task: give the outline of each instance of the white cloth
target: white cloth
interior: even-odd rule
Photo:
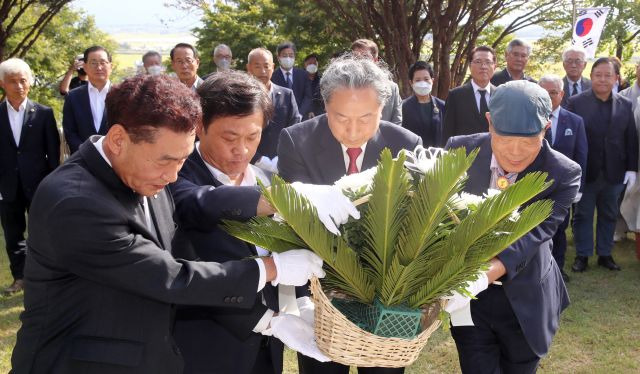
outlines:
[[[8,100],[5,100],[7,108],[10,126],[11,128],[16,145],[19,146],[19,143],[26,110],[27,98],[19,105],[17,112],[13,107]]]
[[[558,106],[551,114],[551,132],[552,140],[551,145],[555,144],[557,129],[558,118],[561,106]]]
[[[101,124],[104,112],[105,104],[106,97],[111,85],[110,81],[107,81],[104,87],[100,91],[88,81],[88,91],[91,110],[94,126],[97,132],[99,131]]]
[[[627,188],[631,188],[635,185],[637,176],[637,172],[633,171],[626,171],[625,174],[623,184],[625,184]]]
[[[471,84],[473,88],[474,94],[476,101],[478,111],[480,111],[480,104],[481,96],[478,90],[482,90],[481,89],[486,91],[485,95],[485,99],[487,103],[487,105],[490,101],[491,93],[491,84],[489,83],[484,87],[480,87],[472,78],[471,80]]]
[[[302,354],[313,358],[324,363],[330,361],[318,348],[315,341],[315,336],[313,327],[307,322],[300,317],[288,314],[276,316],[272,318],[270,329],[264,331],[262,335],[273,336],[277,338],[290,348]]]
[[[273,253],[272,256],[277,272],[276,279],[271,282],[274,286],[281,284],[296,286],[303,286],[314,276],[322,278],[326,275],[322,268],[323,260],[318,256],[309,250],[303,249],[294,249],[279,253]]]
[[[362,151],[356,159],[356,165],[358,169],[358,171],[362,171],[362,165],[366,149],[367,143],[364,143],[360,148]],[[345,163],[345,171],[349,169],[350,160],[349,156],[347,152],[348,147],[340,143],[343,154],[343,158]]]
[[[450,314],[452,326],[474,326],[473,321],[471,316],[470,305],[471,298],[456,291],[453,291],[451,296],[444,298],[448,300],[444,310]],[[488,288],[488,279],[485,272],[479,272],[477,280],[468,283],[466,288],[467,292],[473,296],[477,295]]]

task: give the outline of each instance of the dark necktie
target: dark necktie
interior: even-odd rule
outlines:
[[[349,166],[347,172],[348,175],[352,174],[357,173],[359,172],[356,161],[359,155],[361,154],[362,150],[361,148],[349,148],[346,150],[348,157],[349,155]]]
[[[480,95],[480,113],[482,118],[484,119],[485,117],[485,113],[489,111],[488,106],[486,99],[486,90],[482,89],[479,89],[478,91]]]
[[[571,96],[576,95],[578,92],[578,86],[577,82],[574,82],[573,85],[573,91]]]
[[[287,72],[286,75],[286,81],[287,87],[291,89],[292,87],[291,73],[289,72]]]
[[[549,145],[551,145],[553,144],[552,133],[551,127],[549,127],[546,131],[545,135],[545,139],[548,141]]]

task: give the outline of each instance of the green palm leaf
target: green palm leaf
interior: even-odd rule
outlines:
[[[222,228],[231,235],[237,238],[255,245],[269,250],[273,252],[281,252],[292,249],[304,248],[306,245],[287,224],[276,221],[268,217],[256,217],[247,222],[243,222],[224,220]]]

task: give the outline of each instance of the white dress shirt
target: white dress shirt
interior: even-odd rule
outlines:
[[[478,111],[480,111],[480,104],[481,96],[478,90],[482,89],[486,91],[485,96],[485,97],[487,104],[490,102],[491,91],[491,85],[489,82],[486,87],[481,87],[475,83],[473,79],[471,79],[471,83],[473,88],[474,94],[476,101]]]
[[[193,91],[196,92],[198,87],[205,81],[197,75],[194,83],[191,88],[192,88]]]
[[[553,145],[554,144],[556,139],[557,129],[558,118],[561,106],[558,106],[551,114],[551,134],[552,140],[551,145]]]
[[[569,88],[569,92],[565,94],[567,94],[571,96],[575,94],[581,93],[583,91],[582,86],[582,79],[577,79],[579,80],[575,82],[566,76]],[[574,92],[574,84],[575,84],[577,83],[578,92]]]
[[[19,106],[17,112],[13,107],[8,100],[5,100],[7,107],[9,121],[10,125],[16,145],[19,146],[20,137],[25,116],[27,99],[25,99]]]
[[[356,165],[358,169],[358,172],[364,171],[362,169],[362,165],[366,148],[367,142],[360,147],[362,151],[356,159]],[[345,170],[348,172],[350,162],[350,158],[347,152],[348,147],[342,144],[340,144],[342,149],[344,161],[345,163]]]
[[[287,73],[289,73],[289,77],[291,81],[293,87],[294,78],[293,77],[293,67],[288,71],[284,69],[281,67],[279,67],[283,75],[285,83],[286,85],[287,77]],[[285,88],[289,88],[286,86],[285,84]]]
[[[105,104],[105,100],[111,84],[109,80],[107,82],[100,92],[99,90],[88,81],[88,91],[91,110],[92,115],[96,132],[98,132],[100,128],[104,112]]]

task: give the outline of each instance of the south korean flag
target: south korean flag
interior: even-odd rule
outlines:
[[[577,15],[576,22],[573,29],[572,45],[578,45],[583,47],[586,51],[587,58],[592,58],[595,56],[600,37],[605,25],[606,19],[610,9],[602,7],[603,8],[591,8],[577,9]]]

